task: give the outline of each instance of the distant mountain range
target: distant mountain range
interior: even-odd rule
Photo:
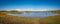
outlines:
[[[31,11],[54,11],[60,11],[60,10],[31,10]],[[23,11],[21,10],[0,10],[1,11]],[[30,11],[29,9],[25,11]]]

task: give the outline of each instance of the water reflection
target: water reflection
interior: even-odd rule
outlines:
[[[49,12],[28,12],[30,13],[25,12],[22,14],[9,14],[13,16],[18,16],[29,17],[36,17],[41,18],[49,16],[53,16],[58,15],[60,14],[56,14]]]

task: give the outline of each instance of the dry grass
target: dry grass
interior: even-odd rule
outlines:
[[[60,14],[60,10],[55,10],[57,11],[51,11],[51,12],[56,14]]]
[[[24,17],[12,16],[6,14],[20,14],[20,12],[16,13],[18,12],[13,13],[15,12],[0,12],[0,24],[60,24],[60,23],[55,23],[60,21],[60,15],[58,16],[53,16],[49,17],[51,16],[45,18],[41,18],[43,19],[39,18],[28,18]],[[54,22],[48,22],[52,20]],[[55,19],[56,21],[57,22],[54,21]]]
[[[11,14],[7,12],[0,12],[0,24],[39,24],[40,18],[28,18],[15,16],[10,16],[6,14]]]

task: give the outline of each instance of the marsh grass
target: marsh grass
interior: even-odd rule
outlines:
[[[13,12],[9,13],[11,12],[7,12],[3,11],[5,12],[0,12],[0,24],[60,24],[60,15],[53,16],[49,16],[45,18],[28,18],[24,17],[12,16],[6,14],[11,14],[11,13],[15,14],[19,14],[20,12],[19,13],[15,12],[16,13]],[[60,14],[60,10],[59,12],[56,12],[56,13]],[[55,13],[55,12],[54,12],[54,13]]]

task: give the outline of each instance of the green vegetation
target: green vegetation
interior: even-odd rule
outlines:
[[[60,16],[50,16],[52,17],[48,17],[48,19],[47,24],[60,24]]]

